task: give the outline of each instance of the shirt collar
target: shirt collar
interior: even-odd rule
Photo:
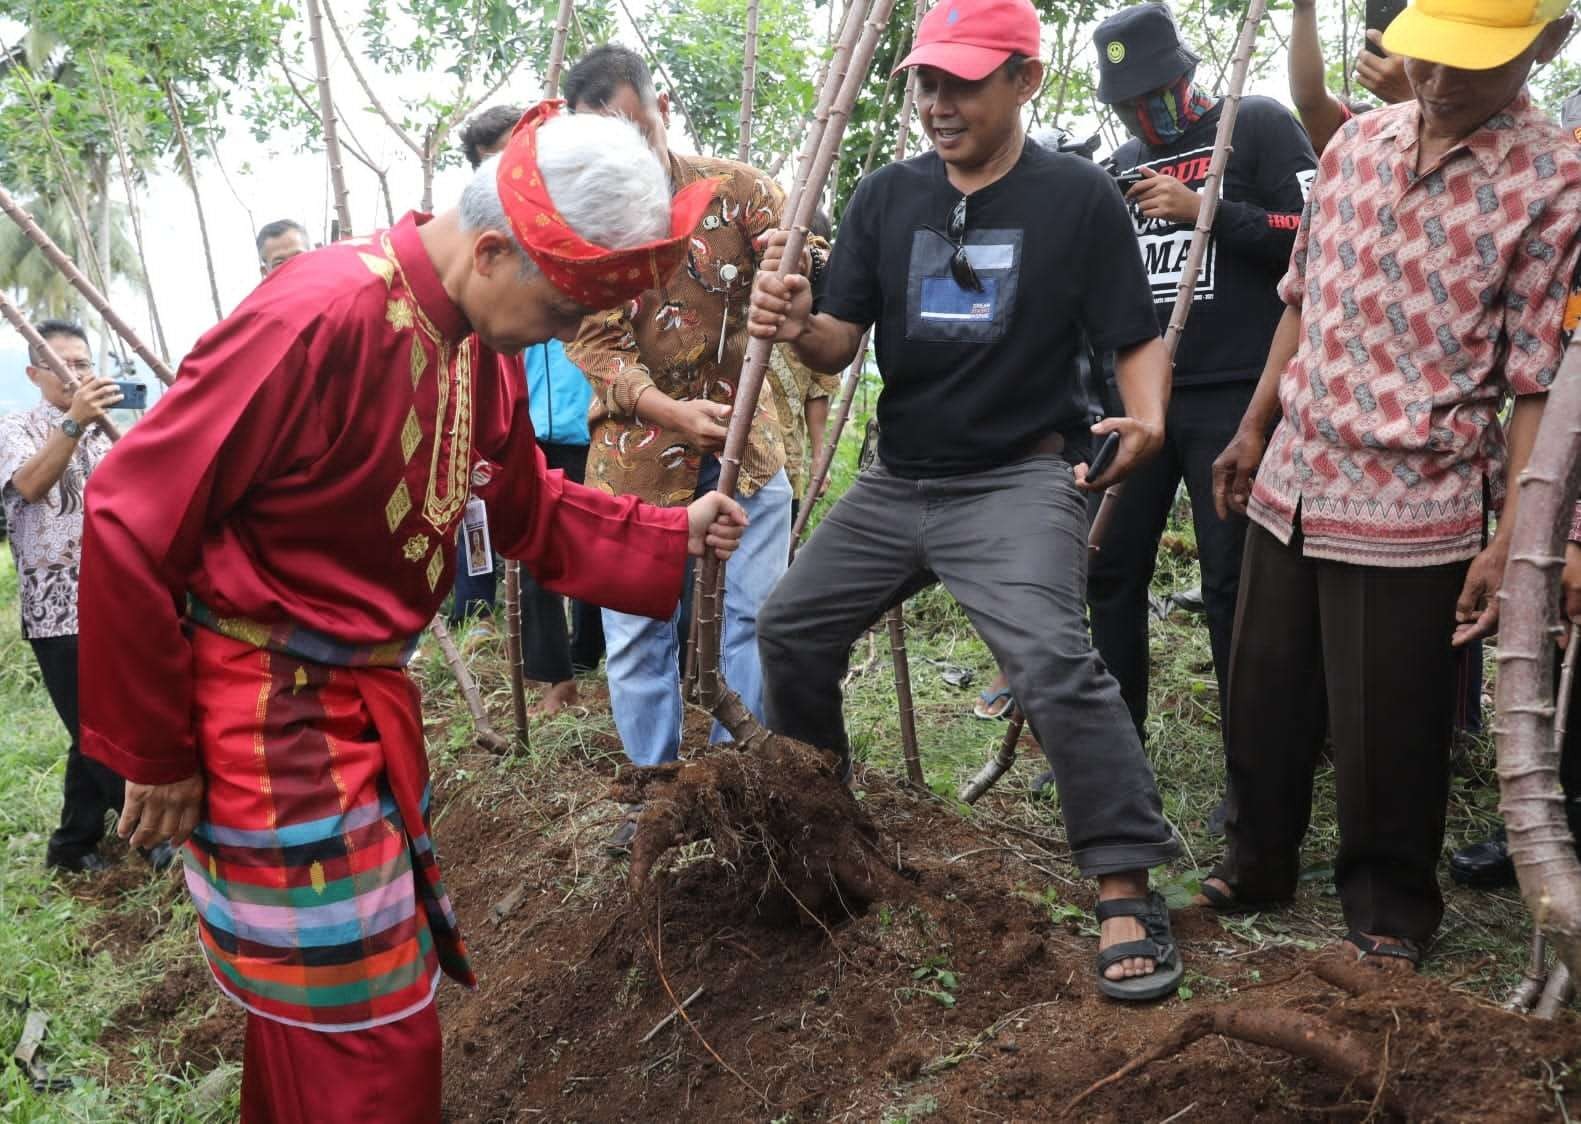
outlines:
[[[1445,163],[1463,151],[1473,156],[1487,176],[1492,177],[1503,167],[1517,139],[1519,128],[1533,112],[1533,106],[1529,93],[1524,87],[1516,98],[1448,152],[1444,158]],[[1391,138],[1402,155],[1414,151],[1420,143],[1420,108],[1414,101],[1386,111],[1390,117],[1379,128],[1377,135],[1380,139]]]
[[[473,330],[462,311],[448,295],[420,237],[418,228],[432,219],[432,215],[414,211],[404,216],[389,232],[391,246],[414,300],[444,339],[454,344],[471,334]]]

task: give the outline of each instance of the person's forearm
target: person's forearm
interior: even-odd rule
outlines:
[[[57,427],[51,433],[43,448],[20,467],[12,477],[11,483],[26,502],[36,503],[43,499],[65,473],[77,446],[77,441],[69,437]]]
[[[1514,526],[1519,498],[1519,480],[1530,458],[1546,401],[1546,395],[1539,394],[1519,397],[1515,401],[1508,430],[1508,456],[1504,505],[1499,514],[1495,537],[1506,541]]]
[[[1154,339],[1116,353],[1115,378],[1126,416],[1150,425],[1163,426],[1168,406],[1172,379],[1167,350],[1161,339]]]
[[[1272,339],[1269,357],[1252,398],[1240,424],[1241,429],[1265,435],[1279,413],[1279,383],[1290,362],[1298,353],[1301,328],[1301,311],[1288,305]]]
[[[1330,98],[1326,83],[1326,70],[1319,31],[1316,6],[1298,6],[1293,14],[1288,57],[1290,95],[1294,105],[1303,115],[1309,111],[1324,106]]]
[[[791,344],[799,360],[816,372],[841,372],[853,362],[860,345],[863,330],[856,325],[819,312],[809,317],[806,330]]]
[[[639,422],[658,426],[668,430],[679,430],[683,428],[679,402],[653,385],[649,385],[639,392],[633,405],[633,415]]]

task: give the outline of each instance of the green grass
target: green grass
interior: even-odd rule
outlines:
[[[196,1076],[163,1074],[149,1058],[152,1042],[132,1047],[143,1055],[127,1079],[111,1084],[107,1071],[109,1055],[100,1042],[112,1013],[135,1001],[172,966],[196,955],[191,908],[168,884],[152,879],[128,893],[118,907],[127,910],[163,909],[167,924],[129,961],[115,962],[107,951],[94,951],[87,943],[89,929],[100,916],[100,908],[78,898],[43,868],[44,845],[59,816],[66,737],[41,683],[31,651],[20,635],[16,607],[16,578],[9,550],[0,551],[0,734],[0,839],[4,839],[4,860],[0,867],[0,996],[0,1119],[17,1122],[196,1121],[236,1119],[234,1071],[206,1087],[198,1101]],[[38,1055],[52,1077],[70,1079],[70,1089],[39,1093],[9,1055],[20,1037],[29,1006],[49,1014],[48,1032]]]

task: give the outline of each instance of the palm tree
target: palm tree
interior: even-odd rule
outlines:
[[[0,221],[0,287],[18,294],[18,303],[36,318],[83,318],[85,305],[77,292],[14,223]],[[88,254],[71,214],[69,201],[59,192],[49,196],[36,196],[23,204],[46,233],[75,261],[84,262]],[[111,209],[109,274],[142,291],[147,284],[127,229],[125,208],[115,204]]]

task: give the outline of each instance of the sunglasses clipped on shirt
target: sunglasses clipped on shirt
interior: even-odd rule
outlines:
[[[984,286],[969,258],[965,242],[967,197],[963,196],[953,208],[949,218],[946,232],[931,226],[924,227],[955,246],[951,257],[949,267],[952,278],[961,289],[974,292],[983,292]]]

